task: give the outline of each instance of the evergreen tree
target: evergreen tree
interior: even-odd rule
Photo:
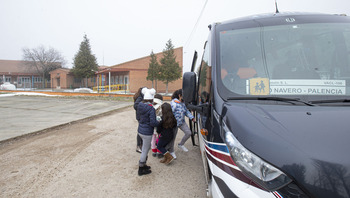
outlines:
[[[160,63],[161,61],[160,74],[159,79],[165,83],[166,85],[166,93],[168,93],[168,83],[171,82],[172,82],[180,78],[181,76],[181,69],[178,62],[176,62],[176,57],[174,53],[174,47],[171,41],[171,39],[170,38],[166,44],[166,48],[163,51],[163,58],[161,58]]]
[[[150,55],[151,59],[149,65],[148,71],[148,75],[146,79],[152,81],[152,89],[154,86],[154,81],[155,83],[155,88],[157,91],[157,80],[159,76],[159,63],[158,63],[156,55],[152,51]]]
[[[98,69],[98,66],[96,57],[92,53],[89,41],[86,34],[84,36],[84,40],[81,42],[79,51],[76,54],[74,58],[74,65],[72,69],[73,75],[77,78],[82,78],[80,79],[86,78],[86,87],[87,87],[88,80],[87,79],[93,77]]]

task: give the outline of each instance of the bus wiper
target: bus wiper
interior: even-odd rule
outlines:
[[[349,103],[350,101],[350,99],[336,99],[334,100],[322,100],[310,101],[310,103],[314,104],[329,103]]]
[[[297,102],[302,103],[308,106],[315,106],[314,104],[301,100],[298,98],[293,98],[275,97],[230,97],[226,100],[261,100],[276,101],[287,102],[295,105],[294,101],[295,102]]]

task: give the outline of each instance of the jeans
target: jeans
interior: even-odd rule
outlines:
[[[159,139],[157,146],[158,150],[163,154],[165,154],[167,151],[166,146],[172,141],[166,141],[160,138]]]

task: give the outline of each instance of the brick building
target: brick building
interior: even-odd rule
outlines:
[[[33,68],[29,68],[29,67],[25,65],[25,61],[11,60],[0,60],[0,84],[4,83],[5,82],[9,82],[14,85],[18,88],[49,88],[50,86],[50,82],[48,81],[44,81],[44,80],[40,74]]]
[[[73,74],[70,69],[66,68],[59,68],[50,72],[51,83],[51,87],[54,89],[70,89],[75,88],[86,87],[86,79],[82,79],[84,80],[82,82],[80,78],[75,78]],[[97,86],[97,82],[96,77],[92,77],[94,78],[88,78],[87,81],[87,87],[93,87]],[[106,66],[100,66],[98,70],[102,70],[106,68]]]
[[[145,86],[151,88],[152,86],[152,81],[147,81],[146,78],[148,74],[148,70],[151,57],[147,56],[109,67],[104,66],[100,66],[99,70],[94,78],[89,78],[87,87],[92,88],[96,91],[101,92],[114,91],[122,91],[134,93],[141,87]],[[68,89],[73,88],[86,87],[86,82],[82,83],[80,79],[75,78],[70,69],[62,68],[57,69],[50,72],[50,81],[44,82],[41,76],[35,70],[27,68],[24,61],[0,60],[0,85],[4,82],[9,82],[16,85],[17,88],[39,88]],[[183,48],[180,47],[173,50],[176,57],[176,62],[178,62],[182,73],[183,65]],[[168,84],[168,92],[170,93],[182,87],[182,78]],[[157,90],[158,93],[166,93],[166,84],[160,81],[158,81],[154,86]],[[163,52],[155,54],[159,62],[163,56]]]
[[[147,81],[146,78],[148,74],[148,70],[151,57],[147,56],[120,64],[109,67],[96,73],[99,86],[108,85],[109,81],[111,85],[118,85],[122,86],[125,85],[127,90],[132,93],[135,93],[141,87],[145,86],[151,88],[152,86],[152,81]],[[176,62],[178,62],[182,73],[183,67],[183,49],[184,48],[180,47],[173,50],[176,57]],[[182,78],[168,84],[168,92],[171,93],[176,90],[182,87]],[[160,81],[153,87],[156,88],[158,93],[166,93],[166,84]],[[159,62],[163,56],[163,52],[155,54]]]

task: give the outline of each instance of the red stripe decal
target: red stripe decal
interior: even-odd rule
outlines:
[[[244,175],[241,171],[237,170],[236,169],[226,165],[212,157],[211,155],[207,154],[206,155],[207,157],[211,162],[224,171],[228,174],[243,182],[247,184],[255,187],[260,189],[264,191],[268,191],[266,190],[255,183],[254,182],[254,181]],[[220,159],[231,164],[236,165],[232,162],[228,162],[231,160],[228,160],[225,158],[229,156],[218,153],[210,149],[206,146],[206,151],[215,154],[213,154],[215,157],[220,156],[220,158],[218,157]],[[230,159],[232,160],[231,157]]]
[[[283,198],[278,192],[274,191],[273,194],[276,198]]]
[[[210,148],[206,145],[205,146],[207,151],[208,151],[214,156],[226,162],[235,166],[236,166],[236,165],[230,156],[217,152],[214,150]]]

